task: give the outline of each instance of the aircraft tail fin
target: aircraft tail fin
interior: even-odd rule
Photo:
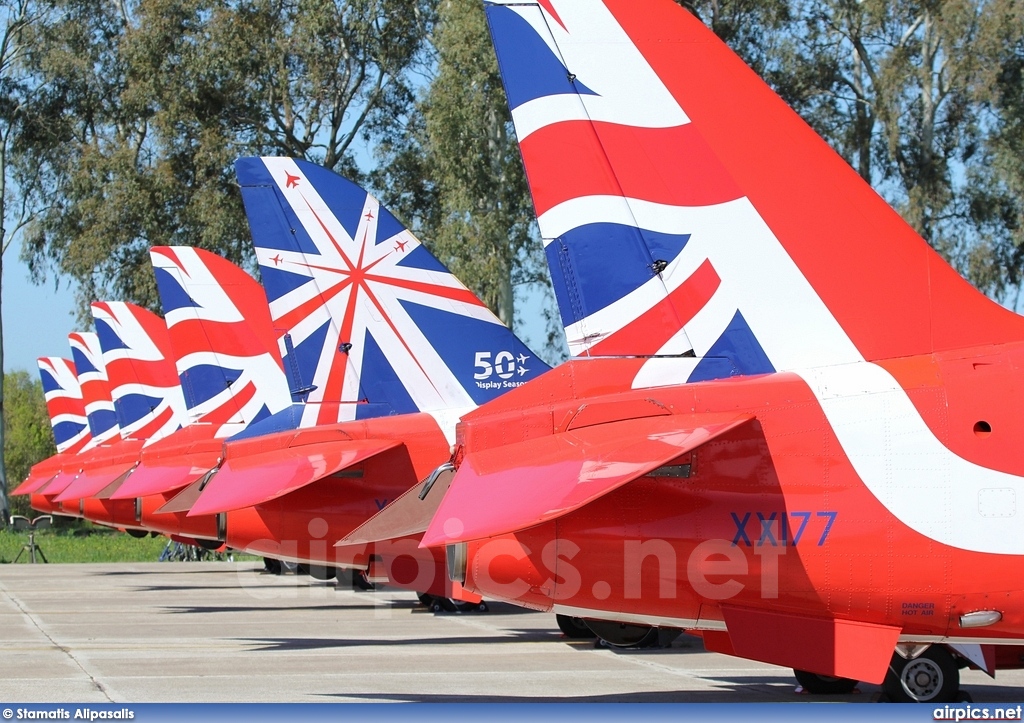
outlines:
[[[184,399],[174,362],[174,358],[166,325],[157,315],[136,305],[125,302],[94,302],[91,308],[122,436],[127,439],[138,439],[150,444],[169,435],[184,426],[188,421]]]
[[[363,189],[332,172],[308,162],[286,158],[244,158],[235,162],[262,276],[292,382],[292,392],[307,403],[302,425],[409,412],[473,407],[544,372],[547,367],[423,246],[387,209]]]
[[[57,357],[41,357],[37,361],[48,413],[50,418],[58,453],[74,454],[82,450],[91,438],[85,407],[74,364],[71,360]]]
[[[206,424],[215,426],[215,437],[229,436],[289,406],[291,401],[264,293],[260,285],[241,269],[213,253],[193,247],[153,247],[151,257],[177,370],[189,415],[193,424]]]
[[[102,357],[102,352],[97,334],[90,332],[74,332],[69,335],[69,341],[91,435],[91,439],[84,449],[88,449],[118,439],[119,427],[110,390],[109,380]]]
[[[1022,321],[969,286],[805,123],[699,20],[669,0],[575,3],[570,0],[492,0],[486,10],[571,351],[575,355],[688,357],[673,382],[911,355],[1022,338]]]

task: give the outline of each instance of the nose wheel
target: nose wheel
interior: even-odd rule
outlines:
[[[916,658],[908,660],[897,654],[893,655],[888,672],[883,683],[883,691],[893,702],[957,702],[960,692],[958,664],[952,654],[945,646],[933,645]]]

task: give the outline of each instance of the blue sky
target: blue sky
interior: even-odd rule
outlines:
[[[59,288],[55,288],[54,278],[50,278],[45,284],[38,286],[31,283],[28,268],[18,257],[15,243],[4,257],[2,300],[4,359],[4,371],[25,370],[36,373],[36,358],[43,356],[71,356],[66,336],[74,330],[74,295],[67,281],[62,281]]]

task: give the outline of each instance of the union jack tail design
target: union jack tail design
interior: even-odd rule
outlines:
[[[289,406],[291,400],[264,293],[260,285],[241,269],[212,253],[192,247],[153,247],[151,257],[177,370],[189,415],[194,424],[209,424],[216,428],[215,437],[229,436]]]
[[[83,398],[85,411],[92,438],[84,449],[90,449],[118,438],[119,428],[110,390],[110,386],[103,360],[98,336],[91,332],[75,332],[68,336],[79,384]]]
[[[168,332],[164,321],[148,310],[127,302],[95,302],[91,308],[106,370],[118,423],[123,438],[145,440],[147,445],[166,437],[186,424],[188,419],[183,395],[176,370]]]
[[[237,161],[236,168],[266,289],[294,394],[306,401],[301,426],[409,412],[471,408],[537,376],[548,368],[419,242],[394,216],[366,191],[320,166],[287,158],[248,158]]]
[[[91,438],[85,407],[74,364],[71,360],[57,357],[44,357],[37,360],[48,413],[50,418],[58,453],[74,454],[82,450]]]
[[[486,11],[534,200],[562,318],[572,354],[651,356],[635,384],[673,383],[903,356],[1021,337],[1021,321],[979,294],[955,274],[880,197],[747,67],[697,19],[668,0],[583,2],[568,0],[494,0]]]

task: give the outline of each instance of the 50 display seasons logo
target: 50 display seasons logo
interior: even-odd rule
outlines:
[[[520,353],[518,356],[506,350],[495,353],[488,351],[478,351],[475,355],[474,367],[475,371],[474,378],[477,387],[481,389],[492,389],[517,387],[525,382],[518,379],[528,373],[529,369],[526,365],[531,356]]]

